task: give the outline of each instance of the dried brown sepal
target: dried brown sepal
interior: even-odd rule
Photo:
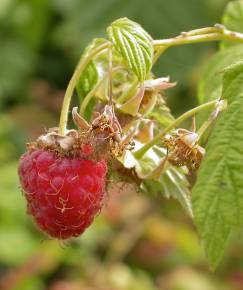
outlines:
[[[205,149],[198,144],[198,137],[197,133],[189,131],[185,129],[178,129],[165,137],[162,142],[168,149],[168,159],[171,164],[177,166],[186,166],[191,171],[198,169],[205,153]]]
[[[105,158],[108,162],[115,159],[123,154],[125,150],[133,150],[133,139],[134,133],[123,136],[121,127],[115,115],[111,106],[105,106],[102,113],[97,112],[96,117],[92,120],[91,124],[87,123],[78,113],[76,108],[74,108],[73,113],[74,121],[79,130],[67,130],[65,136],[59,135],[58,132],[58,128],[52,128],[42,135],[34,142],[27,144],[29,150],[40,148],[54,152],[61,157],[78,157],[95,160],[99,160]]]
[[[90,125],[87,121],[78,114],[78,107],[74,107],[72,111],[72,114],[73,120],[78,129],[82,132],[84,131],[85,132],[89,130],[91,126]]]

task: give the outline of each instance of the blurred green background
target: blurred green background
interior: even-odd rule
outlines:
[[[171,37],[181,32],[213,24],[219,22],[224,8],[228,1],[224,0],[99,0],[0,0],[0,282],[0,290],[94,290],[243,290],[243,255],[238,255],[243,249],[241,242],[235,242],[233,247],[229,249],[223,262],[215,274],[210,272],[193,225],[176,201],[139,194],[129,187],[121,189],[113,188],[109,194],[109,203],[91,227],[79,238],[66,244],[53,240],[49,240],[36,229],[30,218],[26,215],[25,202],[18,187],[17,168],[17,160],[24,150],[25,142],[35,139],[45,128],[56,126],[65,88],[83,49],[93,37],[104,36],[106,27],[117,18],[126,16],[140,23],[155,38]],[[217,48],[217,44],[203,44],[169,49],[156,65],[155,71],[158,76],[171,76],[171,80],[178,82],[178,86],[168,92],[167,99],[174,113],[179,114],[197,103],[197,85],[203,66]]]

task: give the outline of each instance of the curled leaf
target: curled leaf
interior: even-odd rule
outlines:
[[[126,18],[121,18],[112,23],[107,30],[108,34],[116,49],[123,57],[127,62],[129,66],[136,75],[141,83],[145,80],[152,66],[153,54],[153,50],[152,39],[148,33],[137,23],[130,20]]]

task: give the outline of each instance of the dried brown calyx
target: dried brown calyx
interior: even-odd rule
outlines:
[[[132,136],[129,138],[123,136],[122,129],[118,120],[114,112],[112,106],[106,105],[102,113],[95,112],[94,117],[90,125],[77,113],[77,108],[73,108],[73,119],[81,134],[85,139],[89,139],[91,143],[95,141],[95,147],[99,148],[100,152],[104,151],[109,152],[114,156],[118,157],[122,155],[125,149],[132,149]]]
[[[54,152],[61,157],[75,157],[92,158],[94,151],[92,145],[84,140],[77,130],[67,130],[65,136],[60,135],[58,132],[58,128],[51,128],[44,134],[39,136],[37,140],[33,142],[27,144],[28,149],[30,150],[38,148]]]
[[[187,166],[190,171],[197,169],[199,167],[203,157],[205,153],[205,149],[198,144],[198,134],[194,132],[189,131],[185,129],[178,129],[173,132],[169,134],[163,139],[163,143],[168,149],[168,159],[170,163],[176,166]]]
[[[122,133],[122,129],[111,107],[106,105],[102,113],[96,112],[94,118],[90,124],[79,115],[75,107],[72,112],[74,122],[79,130],[67,130],[65,136],[60,135],[58,132],[58,128],[51,128],[44,134],[39,137],[36,142],[34,142],[27,144],[29,149],[41,148],[47,150],[52,151],[61,156],[77,157],[76,156],[92,158],[93,159],[99,159],[103,157],[107,159],[116,157],[122,155],[125,149],[131,149],[132,141],[131,143],[131,138],[123,137]]]

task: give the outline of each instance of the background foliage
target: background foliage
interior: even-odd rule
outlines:
[[[155,38],[170,37],[184,31],[213,24],[219,21],[227,0],[172,0],[168,1],[154,0],[150,2],[143,0],[104,0],[100,1],[68,0],[1,0],[0,5],[0,183],[0,277],[3,289],[30,290],[55,289],[62,290],[93,289],[122,290],[133,289],[190,290],[243,289],[243,256],[239,254],[243,248],[241,239],[232,235],[234,243],[216,274],[209,271],[195,231],[189,218],[173,200],[163,199],[159,196],[148,196],[136,193],[132,188],[111,189],[109,204],[97,219],[95,223],[83,236],[65,245],[47,239],[38,232],[25,211],[25,203],[18,188],[17,169],[17,159],[24,150],[24,143],[35,138],[46,128],[56,126],[65,88],[75,66],[83,49],[92,38],[104,36],[106,27],[117,18],[126,16],[139,23]],[[197,84],[202,75],[202,71],[216,48],[216,44],[202,44],[169,49],[156,65],[155,70],[158,76],[171,76],[172,81],[178,81],[178,86],[168,92],[167,99],[175,115],[197,104]],[[200,83],[199,100],[204,101],[205,96],[216,96],[219,89],[219,81],[212,76],[223,67],[232,62],[231,56],[242,58],[242,48],[224,43],[221,50],[205,71],[204,81]],[[236,29],[238,16],[233,14],[234,23],[231,29]],[[225,24],[229,23],[231,14],[223,19]],[[232,50],[229,55],[226,49]]]

